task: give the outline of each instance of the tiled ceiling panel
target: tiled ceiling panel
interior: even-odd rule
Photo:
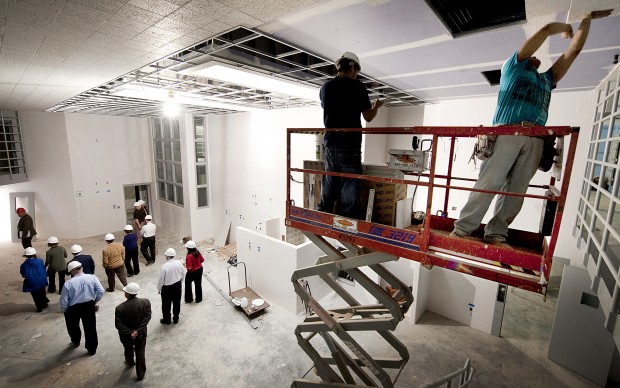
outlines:
[[[606,73],[620,47],[620,22],[618,0],[525,0],[527,23],[454,38],[423,0],[79,0],[0,0],[0,109],[50,109],[76,102],[80,93],[89,91],[89,109],[106,112],[102,105],[106,99],[95,99],[95,95],[109,92],[122,78],[133,75],[138,82],[161,83],[180,90],[205,84],[199,93],[213,93],[256,108],[279,108],[316,103],[243,87],[229,82],[189,81],[180,76],[179,69],[210,56],[234,65],[257,70],[277,78],[288,77],[316,87],[333,74],[333,62],[345,51],[353,51],[360,57],[365,80],[374,97],[390,96],[389,104],[433,102],[457,96],[486,96],[497,94],[497,86],[484,85],[480,71],[494,69],[546,22],[571,20],[574,14],[612,5],[617,8],[612,17],[593,21],[589,38],[580,56],[554,92],[592,89]],[[568,41],[553,35],[536,54],[547,67],[568,47]],[[145,104],[126,97],[114,96],[114,108],[107,113],[130,114],[143,106],[150,115],[161,102]],[[246,45],[236,37],[228,42],[219,42],[218,37],[240,26],[263,34],[266,39],[249,39]],[[270,58],[274,52],[265,44],[269,39],[293,46],[299,53]],[[142,72],[150,63],[175,63],[153,73]],[[197,57],[189,59],[173,57],[185,49]],[[60,93],[48,92],[50,87],[56,87]],[[213,46],[201,46],[202,42],[210,42]],[[223,112],[202,108],[206,112]]]

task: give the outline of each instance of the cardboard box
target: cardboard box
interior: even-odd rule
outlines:
[[[407,184],[396,184],[377,182],[362,181],[362,186],[360,192],[360,203],[364,214],[367,207],[370,188],[375,190],[375,194],[373,207],[372,222],[393,226],[395,225],[396,217],[396,202],[406,198],[407,190]],[[315,210],[320,200],[321,185],[322,175],[304,173],[304,208]],[[362,170],[364,175],[386,177],[400,179],[404,179],[404,174],[400,171],[394,170],[385,165],[362,164]],[[304,169],[324,170],[323,161],[307,161],[304,161]]]

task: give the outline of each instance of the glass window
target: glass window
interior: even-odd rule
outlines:
[[[610,207],[610,201],[611,203],[610,197],[609,197],[605,194],[602,192],[599,198],[597,209],[602,218],[603,219],[607,219],[608,212]]]
[[[610,223],[612,227],[616,232],[616,233],[620,234],[620,207],[616,206],[615,202],[611,204],[610,212],[611,210],[611,216]]]
[[[613,291],[616,285],[615,277],[614,276],[611,270],[608,266],[605,261],[602,261],[601,264],[600,276],[609,294],[613,296]]]
[[[207,181],[206,178],[206,166],[202,165],[198,165],[196,166],[197,174],[197,185],[205,185]]]
[[[605,253],[606,253],[614,268],[620,268],[620,243],[610,232],[608,242],[605,248]]]
[[[616,137],[620,136],[620,115],[616,115],[613,119],[612,124],[611,123],[612,130],[611,137]]]
[[[206,141],[207,135],[206,121],[204,116],[195,116],[193,121],[194,125],[194,133],[196,173],[196,186],[198,203],[197,207],[206,207],[209,205],[208,194],[208,170],[207,147]]]
[[[619,149],[620,143],[620,141],[611,141],[609,144],[609,148],[608,153],[606,158],[606,162],[610,163],[617,164],[618,160],[618,156],[620,148]]]
[[[607,138],[608,133],[610,125],[610,120],[612,120],[608,118],[601,123],[601,134],[600,139],[604,139]]]
[[[175,188],[180,188],[182,193],[183,179],[182,181],[181,150],[179,138],[180,134],[179,119],[161,118],[151,119],[154,147],[155,168],[157,183],[157,193],[160,200],[168,201],[183,206],[183,197],[175,195],[179,190]]]
[[[14,111],[9,111],[0,109],[0,185],[17,183],[28,181],[26,170],[25,155],[23,151],[23,147],[21,142],[20,127],[18,113]]]
[[[601,243],[603,239],[603,234],[605,229],[603,224],[598,217],[594,217],[595,223],[594,221],[593,229],[592,233],[599,243]]]
[[[596,160],[603,161],[604,159],[604,154],[606,142],[600,142],[597,144],[596,153]]]
[[[181,205],[185,204],[184,203],[183,194],[183,187],[181,186],[174,186],[174,187],[176,191],[176,202]]]
[[[613,189],[614,181],[615,177],[616,169],[611,167],[606,167],[604,170],[603,179],[600,183],[600,186],[605,190],[611,192]]]
[[[603,117],[605,117],[611,114],[613,107],[613,96],[611,96],[605,100],[604,108]]]
[[[173,149],[173,151],[174,161],[179,162],[181,162],[181,151],[180,142],[176,141],[172,143]]]
[[[593,141],[598,139],[598,124],[596,124],[592,127],[591,140],[593,140]]]
[[[196,162],[204,162],[206,161],[205,154],[205,143],[201,142],[197,142],[195,143],[196,155]]]
[[[598,264],[599,254],[598,248],[596,246],[592,241],[590,241],[588,249],[588,252],[594,261],[594,262]]]
[[[208,206],[207,196],[207,192],[206,188],[199,188],[197,189],[198,199],[198,205],[199,207],[203,207]]]

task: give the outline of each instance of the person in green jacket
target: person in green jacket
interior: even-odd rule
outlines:
[[[20,218],[17,226],[17,230],[18,238],[20,238],[24,249],[32,246],[32,239],[37,233],[34,227],[34,222],[31,216],[27,213],[25,209],[20,207],[21,208],[16,209],[16,212]]]
[[[67,262],[66,264],[67,253],[65,248],[59,245],[59,239],[53,236],[48,239],[48,244],[49,248],[46,253],[45,266],[47,270],[49,280],[48,293],[52,293],[56,292],[55,276],[58,274],[59,284],[59,295],[65,283],[65,277],[67,274]]]

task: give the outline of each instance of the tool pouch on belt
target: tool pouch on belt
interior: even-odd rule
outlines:
[[[538,169],[545,172],[549,171],[553,165],[556,157],[558,153],[555,147],[556,137],[554,136],[543,136],[544,143],[543,150],[540,161]]]
[[[496,141],[497,135],[486,134],[488,135],[478,135],[476,145],[475,143],[473,154],[480,160],[485,160],[492,156],[494,147]]]

